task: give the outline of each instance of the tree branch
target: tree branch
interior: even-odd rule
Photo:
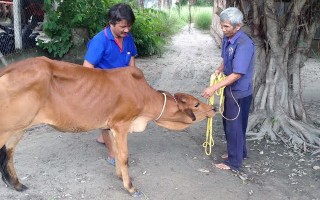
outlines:
[[[290,40],[291,36],[296,24],[298,16],[301,14],[302,9],[305,5],[306,4],[306,0],[301,0],[299,1],[294,1],[292,2],[293,6],[291,8],[287,13],[291,13],[289,17],[288,16],[287,24],[284,29],[283,37],[283,41],[281,47],[283,49],[287,47]]]
[[[267,32],[266,34],[269,41],[269,43],[273,52],[275,52],[279,49],[280,49],[278,33],[279,28],[279,24],[277,22],[275,9],[274,0],[266,0],[265,9],[266,20]]]
[[[253,25],[254,23],[253,31],[253,35],[256,36],[260,35],[260,22],[257,3],[255,0],[251,0],[252,9],[253,13]]]

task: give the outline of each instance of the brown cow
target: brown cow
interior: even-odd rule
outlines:
[[[111,128],[113,135],[113,139],[116,155],[116,175],[123,180],[124,186],[132,196],[140,195],[139,191],[132,185],[128,172],[128,159],[127,136],[128,132],[140,132],[145,130],[148,121],[154,120],[160,126],[173,130],[181,130],[208,117],[214,117],[214,109],[190,95],[182,93],[178,93],[173,96],[167,93],[162,93],[151,88],[144,78],[142,71],[135,67],[128,67],[111,70],[90,69],[75,64],[53,60],[43,57],[37,57],[24,60],[10,65],[0,71],[0,168],[4,182],[9,186],[19,191],[24,191],[27,187],[20,183],[16,174],[13,164],[13,156],[15,148],[22,136],[24,130],[34,125],[42,123],[48,124],[62,131],[74,132],[87,131],[100,128]]]

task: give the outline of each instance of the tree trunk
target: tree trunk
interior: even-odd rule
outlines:
[[[242,10],[244,14],[245,24],[254,39],[256,47],[256,53],[254,83],[254,99],[248,127],[248,135],[250,139],[261,139],[267,137],[273,140],[279,138],[292,148],[303,150],[314,150],[319,154],[320,140],[320,132],[318,129],[308,117],[303,105],[301,94],[301,83],[300,70],[306,60],[315,31],[316,24],[320,21],[319,13],[320,1],[313,0],[287,1],[261,0],[239,0],[237,1],[228,1],[227,7],[232,6],[236,6]]]

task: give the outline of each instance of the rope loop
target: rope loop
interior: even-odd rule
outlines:
[[[164,101],[160,115],[155,119],[153,120],[156,121],[161,118],[162,115],[166,106],[166,104],[167,98],[165,93],[162,93],[162,94],[164,97]]]
[[[205,150],[206,155],[211,155],[212,151],[212,148],[214,145],[213,133],[212,128],[212,118],[208,118],[207,125],[206,136],[206,140],[203,144],[202,146],[206,149]],[[225,87],[221,87],[219,90],[215,91],[215,93],[209,98],[208,103],[210,105],[214,105],[215,97],[216,96],[220,98],[219,105],[219,113],[221,113],[222,115],[224,108],[224,91]],[[210,86],[211,86],[220,82],[224,80],[227,77],[222,73],[218,74],[213,73],[210,78]]]

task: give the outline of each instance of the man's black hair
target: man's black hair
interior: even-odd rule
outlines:
[[[133,12],[131,8],[128,4],[123,3],[119,3],[111,7],[108,13],[108,21],[109,23],[114,25],[118,22],[122,20],[126,20],[128,23],[132,25],[134,23],[135,19],[134,13]]]

